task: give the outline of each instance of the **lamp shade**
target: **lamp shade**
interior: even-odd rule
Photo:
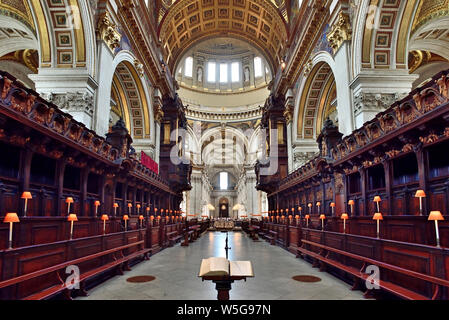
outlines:
[[[76,214],[69,214],[67,221],[78,221],[77,216]]]
[[[298,218],[301,216],[297,215],[295,217],[296,219],[300,219]]]
[[[66,203],[73,203],[74,201],[72,197],[67,197],[66,199]]]
[[[123,218],[123,220],[129,220],[129,216],[128,215],[124,215]]]
[[[16,222],[20,222],[19,217],[18,219],[17,213],[7,213],[5,217],[3,222],[5,223]]]
[[[325,215],[323,214],[321,214],[319,218],[321,219],[325,219]]]
[[[94,202],[95,207],[96,206],[99,206],[100,204],[100,200],[99,202],[98,200]]]
[[[373,220],[383,220],[383,217],[381,213],[379,212],[377,213],[375,213],[373,217]]]
[[[150,207],[146,207],[146,211],[150,211]]]
[[[341,215],[341,219],[345,220],[349,218],[347,213],[342,213]]]
[[[165,212],[164,211],[164,209],[161,209],[161,213]]]
[[[143,214],[142,216],[141,214],[139,217],[139,220],[143,220],[144,218]]]
[[[118,203],[114,203],[113,206],[115,208],[119,207]]]
[[[306,216],[305,214],[305,219],[310,219],[310,215],[308,213]]]
[[[308,207],[312,207],[312,203],[310,203],[309,202]]]
[[[320,201],[316,202],[316,206],[320,206],[322,204],[319,202]]]
[[[331,202],[330,205],[330,207],[335,207],[336,206],[334,202]]]
[[[101,217],[101,220],[105,221],[109,220],[109,218],[107,214],[103,214]]]
[[[373,200],[375,202],[380,202],[381,200],[380,196],[375,196]]]
[[[137,204],[136,207],[139,208],[142,206],[139,204]]]
[[[131,203],[127,203],[129,204],[126,206],[131,207],[132,207],[132,204]]]
[[[420,190],[422,189],[418,190],[417,190],[415,194],[415,197],[426,197],[426,195],[424,191],[425,190]]]
[[[428,220],[444,220],[444,218],[441,212],[439,211],[431,211],[429,215]]]
[[[300,207],[299,205],[298,210],[301,211],[302,209],[301,205]]]
[[[152,214],[150,217],[150,220],[154,220],[154,216]]]
[[[349,200],[348,203],[350,205],[354,205],[354,200]]]
[[[31,192],[27,191],[25,191],[24,193],[23,191],[21,198],[24,199],[32,199],[32,197]]]

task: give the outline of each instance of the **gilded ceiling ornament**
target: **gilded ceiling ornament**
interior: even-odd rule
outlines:
[[[331,28],[327,35],[328,40],[330,45],[333,50],[334,54],[339,50],[344,41],[352,40],[352,28],[350,22],[349,15],[343,12],[340,12],[338,17],[336,21]]]
[[[113,51],[120,46],[121,36],[119,32],[118,33],[118,28],[116,24],[112,21],[107,11],[100,16],[98,21],[97,30],[98,35],[101,39],[105,41],[109,48]]]

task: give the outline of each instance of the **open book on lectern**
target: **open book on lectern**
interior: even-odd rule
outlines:
[[[203,259],[200,268],[199,277],[208,276],[225,276],[250,277],[254,277],[251,261],[230,261],[225,258],[221,257],[212,257],[207,259]]]

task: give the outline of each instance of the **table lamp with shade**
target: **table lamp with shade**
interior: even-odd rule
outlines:
[[[140,225],[141,229],[143,227],[143,223],[144,217],[143,215],[139,215]]]
[[[113,205],[114,209],[114,216],[118,215],[117,214],[117,208],[119,207],[118,203],[114,203]]]
[[[32,198],[31,192],[27,191],[24,191],[22,194],[21,198],[25,200],[24,207],[24,215],[22,216],[26,217],[27,215],[27,201]]]
[[[424,191],[425,190],[420,189],[416,191],[415,196],[419,198],[420,215],[423,215],[422,200],[422,198],[426,197],[426,195]]]
[[[334,210],[335,206],[336,206],[334,202],[331,202],[330,204],[331,210],[331,214],[334,215]]]
[[[354,212],[353,211],[353,207],[355,203],[354,200],[352,200],[352,199],[348,201],[349,206],[350,205],[351,210],[351,214],[352,216]]]
[[[146,214],[148,218],[148,216],[150,211],[150,207],[148,207],[150,206],[146,207]]]
[[[72,197],[67,197],[65,201],[67,204],[68,205],[67,209],[67,213],[69,216],[70,212],[70,207],[71,203],[75,202],[74,201]]]
[[[306,227],[308,227],[309,219],[310,219],[310,215],[308,214],[305,215],[306,223]]]
[[[345,233],[346,225],[346,220],[349,218],[347,213],[343,213],[341,214],[341,218],[343,221],[343,230],[344,232],[342,233]]]
[[[435,221],[436,242],[437,247],[440,247],[440,241],[438,225],[438,221],[444,220],[444,218],[441,212],[439,211],[431,211],[428,217],[428,220],[431,221]]]
[[[129,216],[125,214],[123,217],[123,219],[125,222],[125,231],[127,231],[127,221],[129,220]]]
[[[318,212],[316,213],[320,214],[320,210],[321,202],[317,201],[319,202],[316,202],[316,205],[318,209]]]
[[[107,214],[103,214],[101,217],[101,219],[103,222],[103,235],[105,235],[106,221],[110,219],[109,218]]]
[[[94,203],[95,207],[95,216],[99,215],[98,214],[98,208],[100,205],[100,201],[96,200]]]
[[[379,196],[375,196],[373,200],[375,203],[376,201],[377,207],[377,212],[380,212],[379,202],[381,202],[381,197]]]
[[[139,204],[136,205],[137,210],[137,214],[141,215],[140,214],[140,211],[141,205]]]
[[[322,231],[324,231],[324,223],[325,215],[323,214],[321,214],[319,218],[320,220],[321,218],[322,226]]]
[[[312,203],[309,203],[308,206],[309,210],[309,214],[311,214]]]
[[[5,223],[9,223],[10,227],[9,228],[8,249],[12,249],[13,230],[13,223],[21,222],[20,221],[17,214],[18,213],[7,213],[5,217],[3,222]]]
[[[380,236],[380,220],[383,220],[383,217],[381,213],[379,212],[378,212],[374,214],[373,219],[377,221],[377,237],[379,240]]]
[[[78,221],[77,216],[76,214],[69,214],[68,218],[67,220],[71,223],[70,232],[70,240],[74,239],[73,238],[73,230],[74,222],[77,221]]]
[[[131,213],[132,203],[128,203],[127,205],[129,209],[129,215],[131,215]]]

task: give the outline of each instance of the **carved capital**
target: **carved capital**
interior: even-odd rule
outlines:
[[[344,41],[348,41],[352,39],[352,28],[350,23],[350,19],[348,13],[340,12],[336,21],[332,26],[330,30],[327,35],[328,40],[330,45],[333,50],[334,54],[337,52],[342,45]]]
[[[285,109],[283,114],[287,125],[290,124],[293,118],[294,107],[293,104],[294,104],[293,97],[289,97],[286,101]]]
[[[134,65],[139,76],[140,77],[142,78],[144,75],[144,68],[142,63],[137,59],[134,60]]]
[[[116,25],[112,20],[107,12],[104,12],[99,18],[97,26],[97,33],[99,38],[105,42],[112,51],[113,51],[120,46],[121,36]]]
[[[162,110],[162,101],[160,97],[159,96],[155,96],[153,102],[153,108],[154,118],[156,122],[161,123],[162,119],[163,119],[164,113]]]

